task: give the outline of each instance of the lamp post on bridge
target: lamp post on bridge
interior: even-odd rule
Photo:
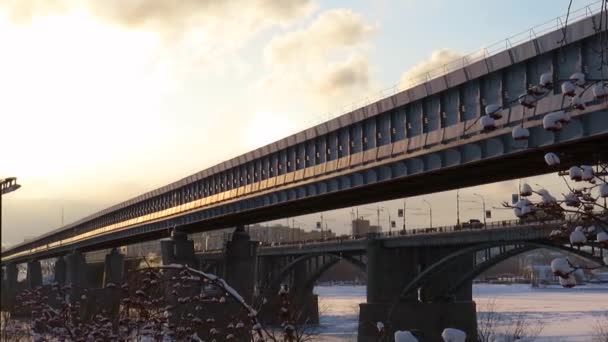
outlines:
[[[8,177],[10,178],[0,179],[0,229],[1,231],[2,223],[2,196],[11,192],[15,191],[21,187],[22,186],[17,183],[17,178],[15,177]]]
[[[486,221],[486,213],[485,198],[481,195],[477,193],[472,194],[479,197],[480,197],[482,201],[483,212],[484,228],[487,228]]]
[[[422,199],[422,201],[428,205],[429,209],[429,213],[430,227],[428,228],[432,228],[433,227],[432,222],[432,207],[430,203],[425,199]]]

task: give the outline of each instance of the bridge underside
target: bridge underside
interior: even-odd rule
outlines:
[[[85,252],[105,248],[111,248],[168,237],[175,226],[188,233],[202,232],[245,224],[250,224],[271,220],[381,201],[414,196],[465,187],[545,174],[557,171],[555,167],[548,167],[542,156],[547,152],[559,153],[563,165],[589,164],[608,161],[608,149],[601,146],[608,146],[608,134],[600,134],[592,137],[559,144],[544,148],[528,149],[494,158],[489,158],[411,175],[315,196],[311,198],[304,198],[224,215],[209,219],[186,223],[181,215],[176,218],[142,225],[141,230],[137,227],[103,236],[98,237],[41,254],[45,257],[52,257],[65,254],[69,250],[78,249]],[[29,260],[31,255],[23,260],[15,259],[15,262]]]

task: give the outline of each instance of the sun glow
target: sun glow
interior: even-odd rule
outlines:
[[[53,15],[33,18],[28,25],[15,24],[0,16],[0,123],[1,128],[0,143],[4,161],[0,168],[3,174],[17,174],[22,178],[53,177],[69,177],[83,173],[100,172],[109,160],[126,160],[162,129],[159,109],[166,86],[162,72],[154,64],[154,52],[159,43],[152,33],[123,30],[116,26],[104,25],[95,21],[82,12],[64,15]]]

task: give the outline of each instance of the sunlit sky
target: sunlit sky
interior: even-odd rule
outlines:
[[[568,0],[457,1],[423,0],[388,1],[241,0],[0,0],[0,177],[17,176],[23,189],[3,197],[2,245],[13,244],[55,228],[96,211],[168,183],[305,128],[338,113],[339,109],[399,82],[405,77],[478,49],[561,15],[566,11]],[[488,208],[509,199],[518,181],[461,190],[464,201],[475,200],[474,192],[485,195]],[[434,207],[434,225],[455,223],[455,192],[424,196]],[[329,227],[341,233],[349,231],[350,209],[325,213]],[[461,203],[462,219],[481,218],[481,203]],[[408,226],[426,226],[427,215],[410,215]],[[306,228],[312,228],[319,215],[295,218]],[[531,181],[549,187],[557,178],[547,176]],[[410,207],[426,208],[420,197],[407,200]],[[394,218],[400,202],[380,203],[389,208]],[[512,218],[510,211],[496,211],[495,218]],[[575,0],[572,8],[579,8],[594,1]],[[373,211],[359,207],[360,214],[371,215]],[[381,219],[386,228],[388,217],[386,212]]]

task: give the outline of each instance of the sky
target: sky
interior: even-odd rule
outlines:
[[[0,0],[0,178],[16,176],[23,188],[3,197],[2,245],[15,244],[125,200],[284,137],[340,114],[342,109],[395,85],[406,86],[409,78],[566,13],[568,0],[508,1],[466,0],[339,1],[295,0],[129,0]],[[478,193],[485,197],[487,207],[498,206],[517,189],[517,180],[461,190],[463,219],[481,217]],[[433,225],[455,223],[455,192],[423,196],[434,206]],[[340,233],[349,232],[350,209],[329,212],[324,215],[329,227]],[[411,227],[428,225],[423,198],[408,199],[408,207],[415,208],[407,221]],[[387,226],[389,212],[394,217],[402,201],[394,201],[359,208],[359,213],[376,221],[372,207],[384,206],[381,225]],[[313,228],[319,214],[295,218],[303,228]],[[545,176],[529,182],[560,186],[556,176]],[[494,210],[494,218],[513,219],[510,211]],[[573,0],[573,10],[595,1]]]

